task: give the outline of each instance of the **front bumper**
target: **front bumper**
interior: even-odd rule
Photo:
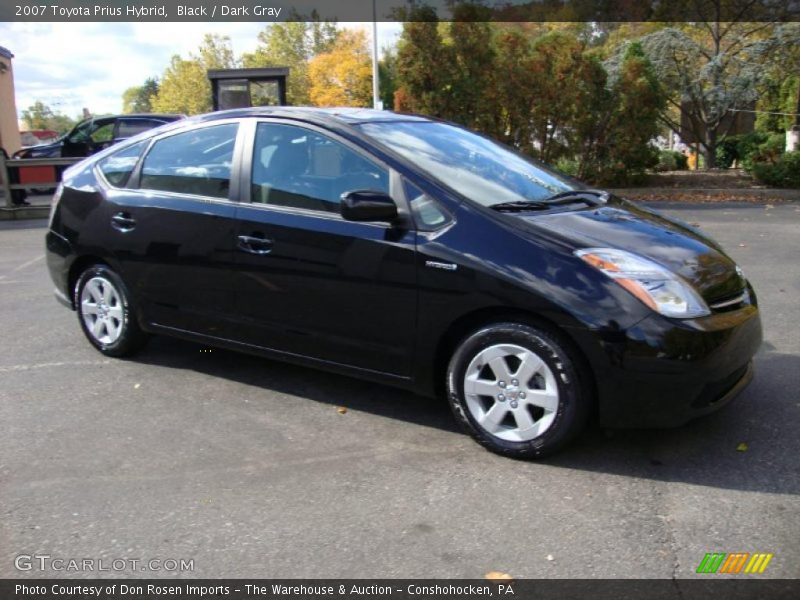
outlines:
[[[677,321],[653,314],[626,331],[595,335],[593,344],[588,354],[594,370],[598,396],[600,424],[610,427],[668,427],[681,425],[694,418],[715,411],[729,402],[744,389],[753,377],[752,359],[762,342],[762,331],[758,307],[753,303],[736,310],[693,320]]]

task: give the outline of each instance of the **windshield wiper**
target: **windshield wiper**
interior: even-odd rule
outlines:
[[[495,210],[502,211],[509,211],[544,210],[551,208],[552,204],[540,201],[511,201],[509,202],[503,202],[491,205],[488,207]]]
[[[551,205],[559,205],[570,204],[579,201],[591,206],[595,206],[607,203],[610,197],[610,193],[600,190],[587,189],[583,190],[568,190],[554,194],[541,202]]]
[[[557,206],[572,204],[576,202],[582,202],[590,206],[596,206],[607,203],[610,197],[610,193],[600,190],[587,189],[585,190],[568,190],[557,193],[542,200],[500,202],[489,207],[495,210],[511,212],[518,211],[545,210]]]

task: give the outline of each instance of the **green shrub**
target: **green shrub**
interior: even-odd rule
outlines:
[[[577,160],[562,157],[556,161],[555,166],[557,170],[566,175],[573,177],[577,177],[579,169],[579,164]]]
[[[800,151],[784,153],[772,162],[765,161],[753,163],[751,171],[756,180],[769,186],[788,188],[800,188]]]
[[[677,170],[688,170],[688,156],[681,152],[673,151],[676,161],[676,166]]]
[[[688,157],[682,153],[674,150],[660,150],[658,154],[658,160],[653,169],[658,172],[680,170],[684,170],[688,169]]]
[[[745,168],[749,168],[757,163],[765,163],[763,162],[776,163],[784,152],[785,146],[785,135],[781,133],[774,133],[768,135],[764,142],[758,145],[750,155],[744,158]]]
[[[658,157],[658,161],[654,168],[657,172],[672,171],[677,170],[677,162],[674,152],[667,150],[660,150]]]
[[[785,143],[784,133],[766,133],[757,131],[746,134],[725,137],[718,143],[716,153],[717,165],[722,168],[730,168],[735,161],[739,161],[740,165],[748,171],[752,171],[753,165],[757,163],[774,163],[783,154]]]
[[[740,158],[738,151],[738,141],[737,137],[732,136],[723,139],[719,142],[716,151],[716,157],[717,167],[727,169],[733,165],[734,161]]]
[[[763,144],[767,141],[768,135],[762,132],[753,132],[729,138],[735,141],[736,145],[736,158],[743,163],[746,169],[751,163],[752,156],[758,151],[759,146]]]

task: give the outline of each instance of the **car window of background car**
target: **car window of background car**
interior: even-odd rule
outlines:
[[[224,124],[215,126],[201,128],[173,135],[155,142],[144,160],[140,182],[140,188],[228,199],[232,164],[233,150],[238,128],[238,124]]]
[[[161,121],[150,119],[120,119],[118,123],[117,138],[128,138],[161,125],[165,123]]]
[[[107,182],[114,187],[124,187],[126,184],[142,152],[147,145],[147,141],[142,141],[127,147],[105,158],[98,162],[98,167],[102,173]]]
[[[252,178],[252,202],[330,212],[338,212],[342,193],[355,190],[371,190],[389,193],[389,176],[387,171],[341,143],[325,136],[296,126],[267,123],[259,123],[254,146]]]
[[[574,185],[554,172],[531,160],[487,138],[448,124],[433,122],[379,122],[375,123],[365,123],[360,126],[365,133],[400,154],[467,198],[486,206],[503,202],[542,200],[556,193],[575,189]]]
[[[92,130],[90,134],[91,141],[96,144],[112,141],[113,137],[114,123],[112,122],[102,124],[98,124],[97,127]]]
[[[84,143],[90,140],[90,135],[93,130],[94,122],[90,120],[78,124],[68,135],[68,141],[72,143]]]

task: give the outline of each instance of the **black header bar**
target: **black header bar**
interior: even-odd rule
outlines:
[[[266,22],[322,19],[343,22],[386,21],[424,21],[434,19],[449,21],[541,22],[546,21],[579,22],[643,22],[732,21],[771,22],[800,20],[800,0],[373,0],[144,0],[3,0],[0,4],[0,21],[15,22],[68,22],[72,21],[117,22],[228,22],[243,21]]]

